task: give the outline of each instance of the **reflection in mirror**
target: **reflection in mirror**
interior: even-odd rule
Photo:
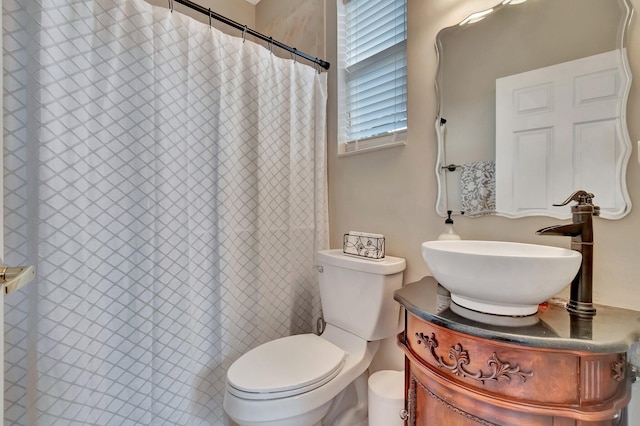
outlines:
[[[602,218],[615,219],[625,216],[631,208],[625,177],[631,148],[626,122],[626,106],[631,80],[625,47],[625,36],[632,10],[628,0],[505,0],[494,8],[474,14],[458,25],[440,30],[436,40],[439,64],[436,82],[439,100],[436,130],[438,137],[438,154],[436,168],[439,189],[436,209],[443,217],[447,210],[464,211],[466,217],[493,214],[509,217],[540,215],[570,219],[569,208],[552,207],[576,189],[584,189],[595,194],[594,204],[600,205]]]

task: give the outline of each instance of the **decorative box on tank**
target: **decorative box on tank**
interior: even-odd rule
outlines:
[[[385,257],[385,239],[383,235],[379,234],[366,233],[362,232],[351,231],[343,236],[343,253],[350,255],[363,257],[375,260],[382,259]]]

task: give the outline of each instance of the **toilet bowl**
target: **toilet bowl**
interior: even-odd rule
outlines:
[[[254,392],[235,389],[234,383],[227,379],[227,390],[224,401],[224,409],[235,422],[241,425],[270,425],[291,426],[313,425],[320,421],[329,411],[331,400],[359,376],[366,371],[379,346],[379,342],[369,342],[358,338],[332,325],[327,325],[322,337],[311,334],[302,336],[308,337],[312,336],[329,344],[337,351],[341,351],[345,355],[336,374],[328,381],[318,378],[322,383],[310,390],[304,389],[304,381],[300,379],[300,387],[282,392],[289,395],[278,396],[279,390],[269,395],[267,389],[263,389],[263,399]],[[308,357],[309,354],[292,351],[281,358],[282,364],[299,362],[302,356],[307,356],[306,360],[310,366],[322,357],[323,353],[318,353],[312,357]],[[286,337],[273,342],[290,339]],[[255,371],[244,371],[249,375]],[[295,380],[292,374],[291,381]],[[251,351],[244,355],[250,355]]]
[[[366,425],[367,413],[367,370],[379,346],[379,340],[394,335],[398,328],[399,305],[393,301],[393,291],[401,287],[405,259],[389,257],[379,262],[345,256],[339,249],[319,252],[316,259],[321,271],[319,278],[323,311],[327,324],[321,336],[306,334],[286,337],[263,344],[242,355],[228,370],[224,404],[224,410],[232,420],[242,426],[310,426],[318,424],[340,426]]]

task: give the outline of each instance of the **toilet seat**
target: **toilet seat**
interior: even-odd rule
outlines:
[[[242,399],[265,400],[288,397],[311,391],[323,385],[335,377],[341,370],[345,362],[346,352],[332,343],[314,334],[305,334],[286,337],[271,341],[257,347],[246,353],[233,363],[227,372],[228,392]]]
[[[225,411],[234,422],[240,425],[263,426],[298,426],[306,424],[316,424],[326,413],[333,399],[348,387],[353,381],[367,370],[380,344],[379,341],[368,342],[361,338],[328,323],[322,335],[322,339],[331,343],[345,352],[344,364],[335,377],[314,389],[288,397],[275,397],[267,399],[248,399],[249,393],[234,390],[227,380],[223,406]],[[313,354],[312,360],[320,358],[317,354]],[[311,417],[314,421],[306,421]]]

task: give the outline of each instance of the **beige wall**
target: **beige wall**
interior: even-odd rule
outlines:
[[[284,43],[314,57],[325,58],[325,0],[262,0],[256,6],[244,0],[190,0],[200,5],[228,18],[242,25],[246,25],[262,34]],[[191,10],[187,7],[174,2],[174,9],[179,12],[185,14],[203,22],[208,22],[208,16]],[[212,21],[215,27],[229,34],[240,37],[243,32],[218,22]],[[149,4],[167,8],[170,0],[146,0]],[[273,53],[283,57],[290,57],[290,53],[275,48]],[[248,38],[268,48],[268,43],[248,36]],[[303,58],[296,59],[305,62]]]
[[[261,0],[256,7],[256,31],[282,42],[307,54],[321,59],[325,58],[325,23],[324,16],[326,0]],[[276,52],[285,57],[290,57],[288,52]]]
[[[251,28],[255,28],[255,6],[250,3],[243,0],[191,0],[192,2],[207,8],[242,25],[246,25]],[[174,10],[192,17],[203,22],[208,22],[207,16],[174,2]],[[213,21],[212,25],[221,30],[229,34],[240,37],[242,35],[241,31],[235,29],[227,25]],[[161,7],[168,8],[169,0],[145,0],[150,4]]]
[[[351,230],[385,233],[388,254],[407,258],[406,283],[430,274],[420,254],[420,242],[435,239],[442,232],[444,220],[435,213],[436,181],[434,172],[436,141],[433,124],[436,114],[434,81],[438,63],[434,46],[436,33],[442,28],[456,24],[473,12],[496,5],[497,0],[408,0],[408,145],[341,158],[336,157],[336,111],[335,66],[331,71],[329,81],[329,178],[331,247],[340,247],[343,232]],[[640,310],[640,276],[637,264],[640,251],[640,204],[624,219],[616,221],[595,219],[595,250],[594,301],[600,303]],[[535,230],[559,222],[551,218],[509,219],[491,216],[474,219],[458,218],[454,227],[466,239],[506,240],[554,245],[569,248],[569,238],[535,236]],[[640,61],[640,22],[633,20],[628,39],[629,60],[636,79],[630,93],[627,114],[631,141],[640,139]],[[640,203],[640,167],[634,141],[634,148],[627,172],[627,179],[632,202]],[[328,60],[336,64],[335,41],[335,3],[327,1],[327,32]],[[631,0],[635,9],[640,11],[640,0]]]

